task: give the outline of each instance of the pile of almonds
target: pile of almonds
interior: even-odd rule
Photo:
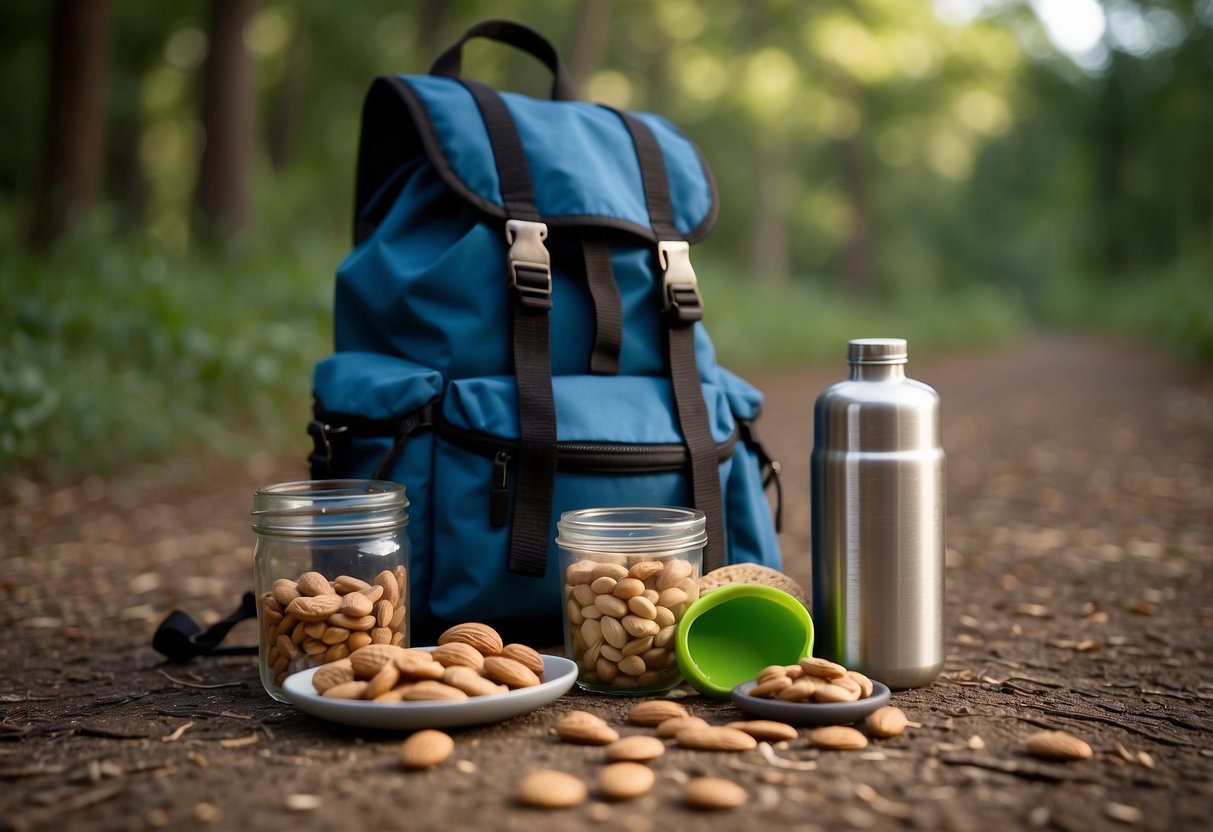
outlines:
[[[690,715],[682,704],[666,698],[642,701],[630,709],[627,718],[629,724],[653,728],[655,735],[629,735],[621,738],[617,730],[596,714],[580,710],[569,711],[556,722],[552,730],[563,742],[603,747],[607,765],[599,772],[598,791],[601,798],[614,801],[633,799],[645,794],[654,786],[655,776],[646,764],[665,754],[665,739],[672,739],[679,748],[724,752],[741,752],[757,749],[759,742],[789,742],[800,736],[797,728],[777,721],[757,720],[732,722],[727,725],[712,725],[702,718]],[[588,794],[584,784],[572,785],[566,773],[543,771],[531,773],[520,787],[516,797],[521,804],[543,808],[562,808],[580,803]],[[698,778],[683,785],[682,801],[690,807],[707,810],[734,808],[749,799],[743,786],[717,778]],[[850,726],[828,726],[809,732],[808,741],[813,747],[844,750],[867,747],[868,737]],[[869,736],[884,737],[897,735],[908,725],[904,712],[887,705],[870,715],[866,726]]]
[[[682,704],[669,698],[640,701],[627,714],[628,724],[654,729],[654,735],[636,734],[621,737],[618,731],[596,714],[580,710],[568,711],[551,729],[563,742],[603,747],[604,762],[597,779],[597,796],[606,801],[618,802],[640,798],[653,788],[658,777],[649,764],[666,754],[666,739],[672,739],[680,748],[736,752],[756,749],[759,742],[790,742],[800,734],[793,726],[769,720],[738,721],[722,726],[711,725],[702,718],[690,715]],[[590,791],[585,782],[570,773],[553,769],[540,769],[528,773],[516,784],[515,799],[520,805],[544,809],[570,808],[588,800]],[[688,807],[705,811],[737,808],[749,799],[744,786],[716,777],[697,777],[682,784],[681,801]],[[454,741],[444,733],[427,729],[414,734],[400,746],[400,765],[411,771],[430,769],[446,760],[454,749]],[[821,748],[862,748],[868,739],[856,729],[845,726],[827,726],[808,733],[809,744]],[[892,736],[905,728],[906,716],[897,708],[886,706],[869,717],[868,730],[872,736]]]
[[[632,800],[647,794],[656,782],[656,775],[647,764],[663,756],[667,748],[662,738],[674,738],[680,747],[722,751],[727,750],[741,751],[756,748],[758,742],[754,736],[734,726],[712,726],[700,718],[691,716],[681,704],[671,700],[649,700],[637,704],[628,713],[629,724],[656,728],[656,736],[639,734],[622,737],[599,716],[585,711],[571,711],[558,720],[553,729],[563,741],[577,744],[603,746],[606,764],[598,774],[598,795],[608,801]],[[585,801],[588,792],[584,784],[567,773],[551,770],[540,770],[529,774],[519,783],[516,795],[519,804],[540,808],[565,808]],[[696,778],[684,784],[682,798],[685,805],[701,809],[727,809],[742,805],[748,797],[744,788],[732,782],[715,778]],[[753,723],[765,738],[770,736],[770,723]],[[795,736],[796,730],[783,725],[780,737]]]
[[[508,692],[513,689],[535,686],[543,682],[543,658],[531,648],[520,644],[503,645],[500,635],[491,627],[478,623],[465,623],[451,628],[443,634],[434,650],[409,649],[389,644],[371,644],[354,651],[347,657],[328,664],[317,671],[311,680],[317,692],[326,697],[369,700],[383,703],[418,701],[452,701]]]
[[[837,703],[851,702],[871,696],[873,691],[872,681],[863,674],[823,658],[803,658],[796,664],[786,666],[772,665],[762,670],[756,678],[756,685],[749,691],[749,695],[760,698],[770,698],[791,702]]]
[[[633,556],[614,562],[582,560],[569,565],[565,572],[564,599],[571,658],[580,665],[579,683],[591,689],[614,690],[658,690],[673,686],[679,678],[673,646],[675,630],[688,605],[700,596],[698,570],[691,562],[680,558],[655,559],[644,556]]]
[[[264,663],[276,686],[280,686],[288,675],[313,666],[341,661],[358,649],[372,644],[401,645],[406,639],[406,617],[407,575],[402,564],[393,570],[383,570],[370,582],[346,575],[330,580],[317,571],[305,572],[296,579],[279,578],[259,599],[258,610]]]

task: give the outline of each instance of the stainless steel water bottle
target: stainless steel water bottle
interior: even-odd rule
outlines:
[[[931,387],[906,377],[907,347],[905,339],[856,339],[848,343],[849,378],[826,389],[815,402],[812,462],[812,610],[817,633],[815,653],[861,671],[895,689],[923,686],[935,680],[944,663],[944,585],[945,455],[941,445],[940,398]]]

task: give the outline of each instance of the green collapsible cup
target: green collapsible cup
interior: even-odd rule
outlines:
[[[703,695],[727,699],[735,685],[753,678],[766,666],[791,664],[812,653],[814,634],[812,620],[804,605],[788,593],[763,584],[732,584],[712,591],[695,601],[687,610],[676,631],[675,646],[677,663],[686,681]]]

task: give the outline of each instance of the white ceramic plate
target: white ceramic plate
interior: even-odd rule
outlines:
[[[750,696],[749,692],[756,684],[755,679],[737,685],[732,692],[732,699],[739,708],[754,716],[783,722],[795,725],[831,725],[857,722],[887,703],[890,698],[890,689],[884,684],[873,680],[873,695],[853,702],[841,703],[798,703]]]
[[[458,701],[384,703],[326,698],[316,693],[311,681],[319,666],[289,676],[283,684],[284,693],[297,708],[316,717],[348,725],[395,730],[409,730],[423,728],[459,727],[499,721],[530,712],[557,699],[571,688],[577,677],[577,665],[568,659],[543,654],[545,682],[535,686],[513,690],[504,694],[475,697]]]

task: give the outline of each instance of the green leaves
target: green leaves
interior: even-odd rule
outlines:
[[[238,260],[207,254],[172,256],[143,238],[124,239],[94,225],[43,259],[9,252],[0,258],[0,291],[14,302],[0,305],[0,472],[18,467],[54,478],[90,471],[106,471],[145,461],[171,461],[179,455],[203,458],[215,454],[237,457],[258,450],[280,452],[293,446],[302,459],[313,363],[329,350],[329,301],[334,269],[340,253],[335,245],[327,259],[303,261],[287,247]]]

